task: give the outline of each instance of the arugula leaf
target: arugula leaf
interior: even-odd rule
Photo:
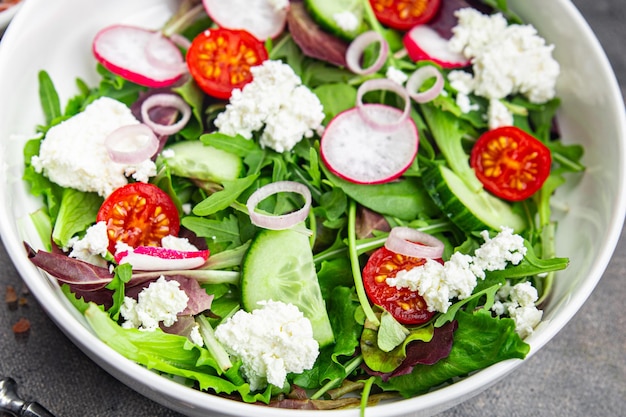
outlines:
[[[240,195],[255,182],[259,175],[256,174],[245,177],[229,181],[223,181],[224,189],[216,192],[212,194],[193,208],[193,214],[200,216],[207,216],[218,212],[228,207],[237,200]]]
[[[62,116],[60,100],[58,94],[49,74],[45,71],[41,71],[38,73],[39,87],[39,95],[42,108],[45,118],[46,124],[50,125],[56,119]]]
[[[199,237],[207,238],[207,241],[213,253],[212,246],[222,244],[230,248],[237,247],[242,244],[238,218],[232,214],[220,220],[191,216],[187,216],[181,219],[181,224],[186,228],[193,232]]]
[[[113,303],[108,312],[109,316],[114,320],[118,320],[121,306],[123,305],[125,297],[125,284],[131,280],[132,276],[132,266],[129,264],[121,264],[115,268],[115,273],[113,278],[109,284],[104,287],[113,291],[112,298]]]

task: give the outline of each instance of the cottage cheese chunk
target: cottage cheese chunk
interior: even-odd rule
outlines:
[[[529,282],[521,282],[512,287],[508,281],[496,294],[496,300],[491,310],[499,316],[507,313],[514,321],[516,325],[516,331],[523,339],[534,332],[534,328],[538,325],[542,318],[543,312],[536,307],[535,303],[539,297],[536,288]]]
[[[464,71],[452,71],[448,77],[451,84],[458,92],[456,99],[459,106],[464,113],[470,111],[468,94],[473,93],[491,100],[488,112],[490,129],[513,124],[513,116],[499,100],[513,94],[519,93],[527,97],[532,103],[543,103],[555,97],[555,84],[561,69],[558,63],[552,56],[553,45],[547,45],[544,39],[538,36],[536,29],[530,25],[508,25],[502,14],[485,15],[472,8],[465,8],[457,11],[458,24],[453,29],[453,35],[449,42],[450,50],[463,55],[472,62],[472,74],[468,73],[464,77],[458,74]]]
[[[189,298],[184,291],[180,289],[180,283],[176,281],[168,281],[162,275],[157,281],[153,282],[139,293],[137,301],[130,297],[126,297],[123,304],[120,309],[120,313],[126,321],[121,325],[126,328],[138,328],[139,330],[152,331],[156,330],[159,326],[160,321],[166,327],[172,326],[177,320],[177,314],[181,312],[186,308]]]
[[[387,69],[386,74],[386,78],[387,78],[401,85],[402,85],[407,81],[408,77],[404,72],[392,66],[391,66]]]
[[[336,24],[343,30],[347,32],[352,32],[357,30],[360,23],[359,19],[357,18],[355,14],[351,12],[346,10],[333,15],[333,20],[334,18]]]
[[[99,266],[106,266],[106,261],[104,258],[107,254],[108,250],[109,240],[107,234],[106,222],[101,221],[88,228],[83,238],[73,237],[68,243],[68,249],[72,249],[68,256]]]
[[[103,96],[87,106],[83,112],[51,128],[42,141],[39,155],[32,158],[31,162],[36,171],[45,175],[52,181],[64,187],[68,187],[87,192],[95,192],[104,197],[108,196],[112,191],[128,183],[127,175],[139,181],[147,181],[149,177],[156,175],[156,166],[149,158],[139,164],[122,164],[111,162],[104,144],[106,137],[113,131],[122,126],[140,123],[126,106],[121,102]]]
[[[303,137],[311,137],[322,128],[321,124],[324,118],[323,108],[317,96],[301,83],[300,79],[287,64],[277,61],[267,60],[262,65],[251,68],[253,80],[241,89],[234,90],[225,111],[219,114],[214,122],[220,133],[233,136],[238,134],[248,139],[252,138],[254,132],[263,130],[260,139],[260,144],[280,152],[290,151]]]
[[[515,93],[521,93],[534,103],[542,103],[554,97],[556,80],[560,71],[560,65],[552,58],[553,45],[546,45],[545,40],[538,35],[536,29],[530,25],[508,25],[502,14],[484,15],[472,8],[457,10],[458,25],[453,28],[454,35],[450,40],[450,48],[472,60],[475,86],[473,93],[491,99],[500,99]]]
[[[488,231],[483,231],[481,235],[485,241],[473,256],[456,252],[443,264],[428,258],[425,264],[408,270],[399,271],[395,277],[385,279],[388,285],[398,288],[408,288],[412,291],[417,291],[424,299],[430,311],[437,311],[446,313],[451,304],[450,299],[454,298],[463,299],[469,297],[477,284],[477,279],[485,279],[485,271],[503,270],[509,262],[515,265],[521,261],[526,253],[522,236],[512,234],[512,229],[503,227],[501,232],[497,234],[494,238],[490,238]]]
[[[265,387],[267,383],[283,388],[288,373],[300,373],[307,369],[311,369],[319,353],[319,347],[313,336],[313,330],[310,322],[295,305],[270,300],[259,303],[262,307],[251,312],[240,311],[215,328],[215,335],[229,353],[243,360],[242,369],[253,391]]]

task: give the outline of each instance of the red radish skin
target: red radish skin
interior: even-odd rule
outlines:
[[[400,124],[393,131],[376,129],[364,121],[359,110],[355,107],[339,114],[333,118],[325,130],[320,143],[320,151],[322,160],[331,172],[343,179],[354,183],[365,184],[379,184],[389,182],[398,178],[410,167],[417,153],[419,139],[417,129],[412,119],[407,119]],[[399,109],[381,104],[366,104],[362,106],[373,116],[386,123],[398,120],[402,113]]]
[[[288,7],[278,10],[274,9],[271,3],[267,0],[203,0],[203,5],[208,15],[218,26],[229,29],[242,29],[247,31],[264,43],[268,39],[273,39],[277,37],[282,33],[286,23]]]
[[[404,45],[409,56],[413,61],[429,60],[434,62],[444,68],[452,69],[453,68],[461,68],[470,65],[470,61],[464,56],[449,49],[449,41],[441,36],[433,29],[426,25],[420,25],[415,27],[405,34],[403,39]]]
[[[136,84],[152,88],[168,87],[177,82],[185,72],[185,60],[177,46],[167,38],[160,35],[156,32],[137,27],[124,25],[112,25],[101,30],[96,34],[92,46],[92,51],[96,60],[113,73]],[[158,58],[164,65],[154,65],[154,61]]]

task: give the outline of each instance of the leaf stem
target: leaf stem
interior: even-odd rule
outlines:
[[[380,322],[375,314],[370,304],[365,291],[361,274],[357,251],[356,248],[356,233],[355,229],[356,219],[356,203],[351,199],[348,214],[348,239],[349,255],[354,282],[357,295],[362,308],[367,319],[376,326],[380,326]]]

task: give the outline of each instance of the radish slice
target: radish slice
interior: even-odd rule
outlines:
[[[186,125],[190,118],[191,114],[191,108],[179,95],[164,93],[162,94],[155,94],[150,96],[144,100],[141,106],[141,114],[143,123],[150,127],[156,134],[163,135],[172,135],[178,132]],[[181,114],[181,118],[176,122],[170,125],[166,125],[158,123],[151,119],[149,113],[154,107],[169,107],[177,109]]]
[[[185,60],[177,46],[167,38],[160,36],[155,36],[155,32],[137,27],[121,25],[113,25],[103,29],[96,34],[92,46],[92,50],[95,57],[102,65],[110,71],[134,83],[153,88],[166,87],[175,83],[184,73]]]
[[[285,26],[287,17],[288,1],[281,2],[277,0],[203,0],[203,4],[207,13],[218,26],[229,29],[242,29],[248,31],[259,40],[264,42],[269,38],[276,38],[281,34]]]
[[[417,258],[430,258],[435,259],[443,257],[444,244],[440,240],[433,236],[408,227],[394,227],[391,231],[384,245],[386,249],[402,255]]]
[[[291,181],[280,181],[268,184],[256,190],[248,199],[246,204],[252,223],[260,227],[273,230],[278,230],[287,229],[305,220],[309,213],[312,201],[310,191],[305,185]],[[256,212],[255,209],[258,204],[266,198],[280,192],[292,192],[300,194],[304,197],[305,202],[302,208],[291,213],[280,215],[268,215]]]
[[[402,125],[409,117],[411,108],[411,104],[408,92],[405,88],[396,82],[386,78],[379,78],[369,80],[363,83],[357,91],[356,106],[364,121],[374,128],[383,131],[392,131]],[[382,121],[379,117],[380,114],[378,110],[374,110],[374,112],[370,112],[369,109],[376,109],[363,103],[363,98],[366,93],[377,90],[390,91],[397,94],[403,98],[404,102],[404,107],[397,119],[389,119],[387,114],[382,116],[386,119]]]
[[[135,270],[150,271],[185,270],[197,268],[203,265],[207,261],[209,254],[209,250],[189,251],[182,251],[160,247],[146,246],[140,246],[133,249],[132,248],[115,253],[115,259],[118,264],[130,263]]]
[[[463,55],[450,50],[448,40],[442,37],[433,29],[426,25],[418,25],[405,34],[403,42],[409,56],[413,61],[430,60],[445,68],[461,68],[469,65],[470,61]]]
[[[348,69],[357,74],[362,75],[366,75],[374,73],[382,67],[386,61],[389,51],[389,46],[388,44],[381,34],[375,31],[369,31],[361,34],[350,43],[346,52],[346,62]],[[367,47],[374,43],[380,43],[380,48],[379,53],[375,61],[371,66],[364,68],[361,65],[363,54]]]
[[[321,139],[320,152],[323,161],[330,171],[342,178],[355,183],[366,184],[377,184],[391,181],[399,177],[408,169],[416,155],[418,147],[418,131],[412,119],[406,119],[391,132],[373,128],[363,120],[361,113],[356,107],[340,113],[331,120]],[[381,121],[387,121],[390,125],[402,117],[402,111],[396,108],[381,104],[364,104],[367,114]]]
[[[419,103],[425,103],[431,101],[439,95],[443,89],[445,84],[443,76],[438,69],[431,65],[427,65],[419,68],[410,76],[406,84],[406,88],[409,95],[412,99]],[[418,91],[429,78],[435,78],[435,84],[427,90],[422,92]]]
[[[134,124],[130,125],[126,125],[116,129],[105,138],[104,144],[108,154],[112,161],[121,164],[138,164],[151,158],[157,151],[159,147],[159,141],[152,129],[148,126],[144,124]]]

